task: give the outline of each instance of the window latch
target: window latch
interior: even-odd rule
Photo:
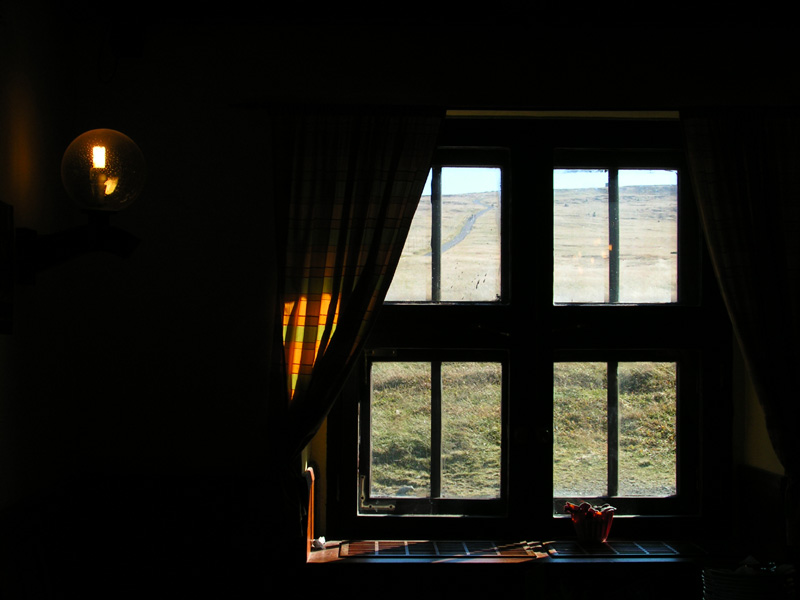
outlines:
[[[360,497],[359,508],[360,512],[385,513],[393,513],[396,507],[394,503],[387,500],[385,501],[373,500],[367,504],[366,499],[365,489],[366,483],[366,478],[363,474],[360,478]]]

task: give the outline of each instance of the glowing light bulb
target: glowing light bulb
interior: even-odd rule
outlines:
[[[106,166],[106,148],[103,146],[94,146],[92,150],[93,168],[100,169],[104,169]]]
[[[85,209],[109,211],[118,211],[132,204],[140,193],[144,185],[146,170],[144,158],[139,148],[131,139],[120,132],[108,129],[99,129],[86,132],[74,140],[67,149],[62,160],[61,170],[63,184],[69,196]]]

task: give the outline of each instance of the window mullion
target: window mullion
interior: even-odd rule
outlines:
[[[618,495],[619,481],[619,408],[618,385],[618,361],[609,361],[607,365],[607,481],[607,495],[613,497]]]
[[[431,187],[431,202],[432,206],[431,231],[431,301],[438,303],[441,299],[441,258],[442,237],[441,233],[442,225],[442,209],[441,176],[442,170],[441,166],[434,166],[432,170]]]
[[[618,169],[614,168],[608,170],[608,192],[609,198],[608,207],[609,229],[609,303],[619,303],[620,252],[619,243],[619,188]]]
[[[431,462],[430,467],[431,471],[430,492],[431,498],[441,498],[442,460],[442,369],[441,361],[433,361],[431,365]]]

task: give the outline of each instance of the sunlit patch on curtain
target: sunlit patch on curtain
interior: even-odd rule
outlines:
[[[279,433],[288,440],[286,452],[294,456],[305,446],[323,422],[358,355],[391,280],[427,176],[442,117],[439,109],[401,114],[378,109],[357,114],[346,111],[279,109],[271,120],[274,136],[274,190],[279,221],[277,250],[281,253],[278,309],[283,308],[282,347],[278,355],[284,360],[281,369],[286,386],[286,399],[287,418]]]
[[[338,319],[338,303],[332,312],[331,303],[332,297],[330,293],[312,294],[284,303],[283,334],[284,346],[286,354],[287,375],[291,399],[294,395],[301,377],[310,377],[316,359],[320,352],[323,339],[329,339],[335,330]]]

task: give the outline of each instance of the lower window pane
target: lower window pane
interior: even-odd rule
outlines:
[[[431,405],[430,400],[431,364],[424,362],[374,362],[371,369],[371,437],[370,494],[374,497],[395,497],[399,496],[430,497],[430,485]]]
[[[607,364],[599,362],[559,362],[554,365],[554,425],[553,430],[554,446],[553,493],[555,497],[595,497],[607,495],[607,463]]]
[[[620,416],[619,469],[619,496],[670,496],[676,494],[676,431],[677,391],[676,364],[671,362],[621,362],[618,366],[619,410]]]
[[[554,365],[554,444],[553,497],[596,498],[611,496],[624,497],[665,497],[677,494],[677,363],[643,361],[639,362],[559,362]],[[616,381],[616,386],[609,387],[609,381]]]
[[[370,444],[370,497],[396,498],[489,499],[501,497],[502,417],[502,363],[469,361],[449,362],[392,362],[375,361],[371,367]]]
[[[499,363],[459,362],[442,364],[442,498],[499,498],[501,475],[501,425],[502,369]]]

